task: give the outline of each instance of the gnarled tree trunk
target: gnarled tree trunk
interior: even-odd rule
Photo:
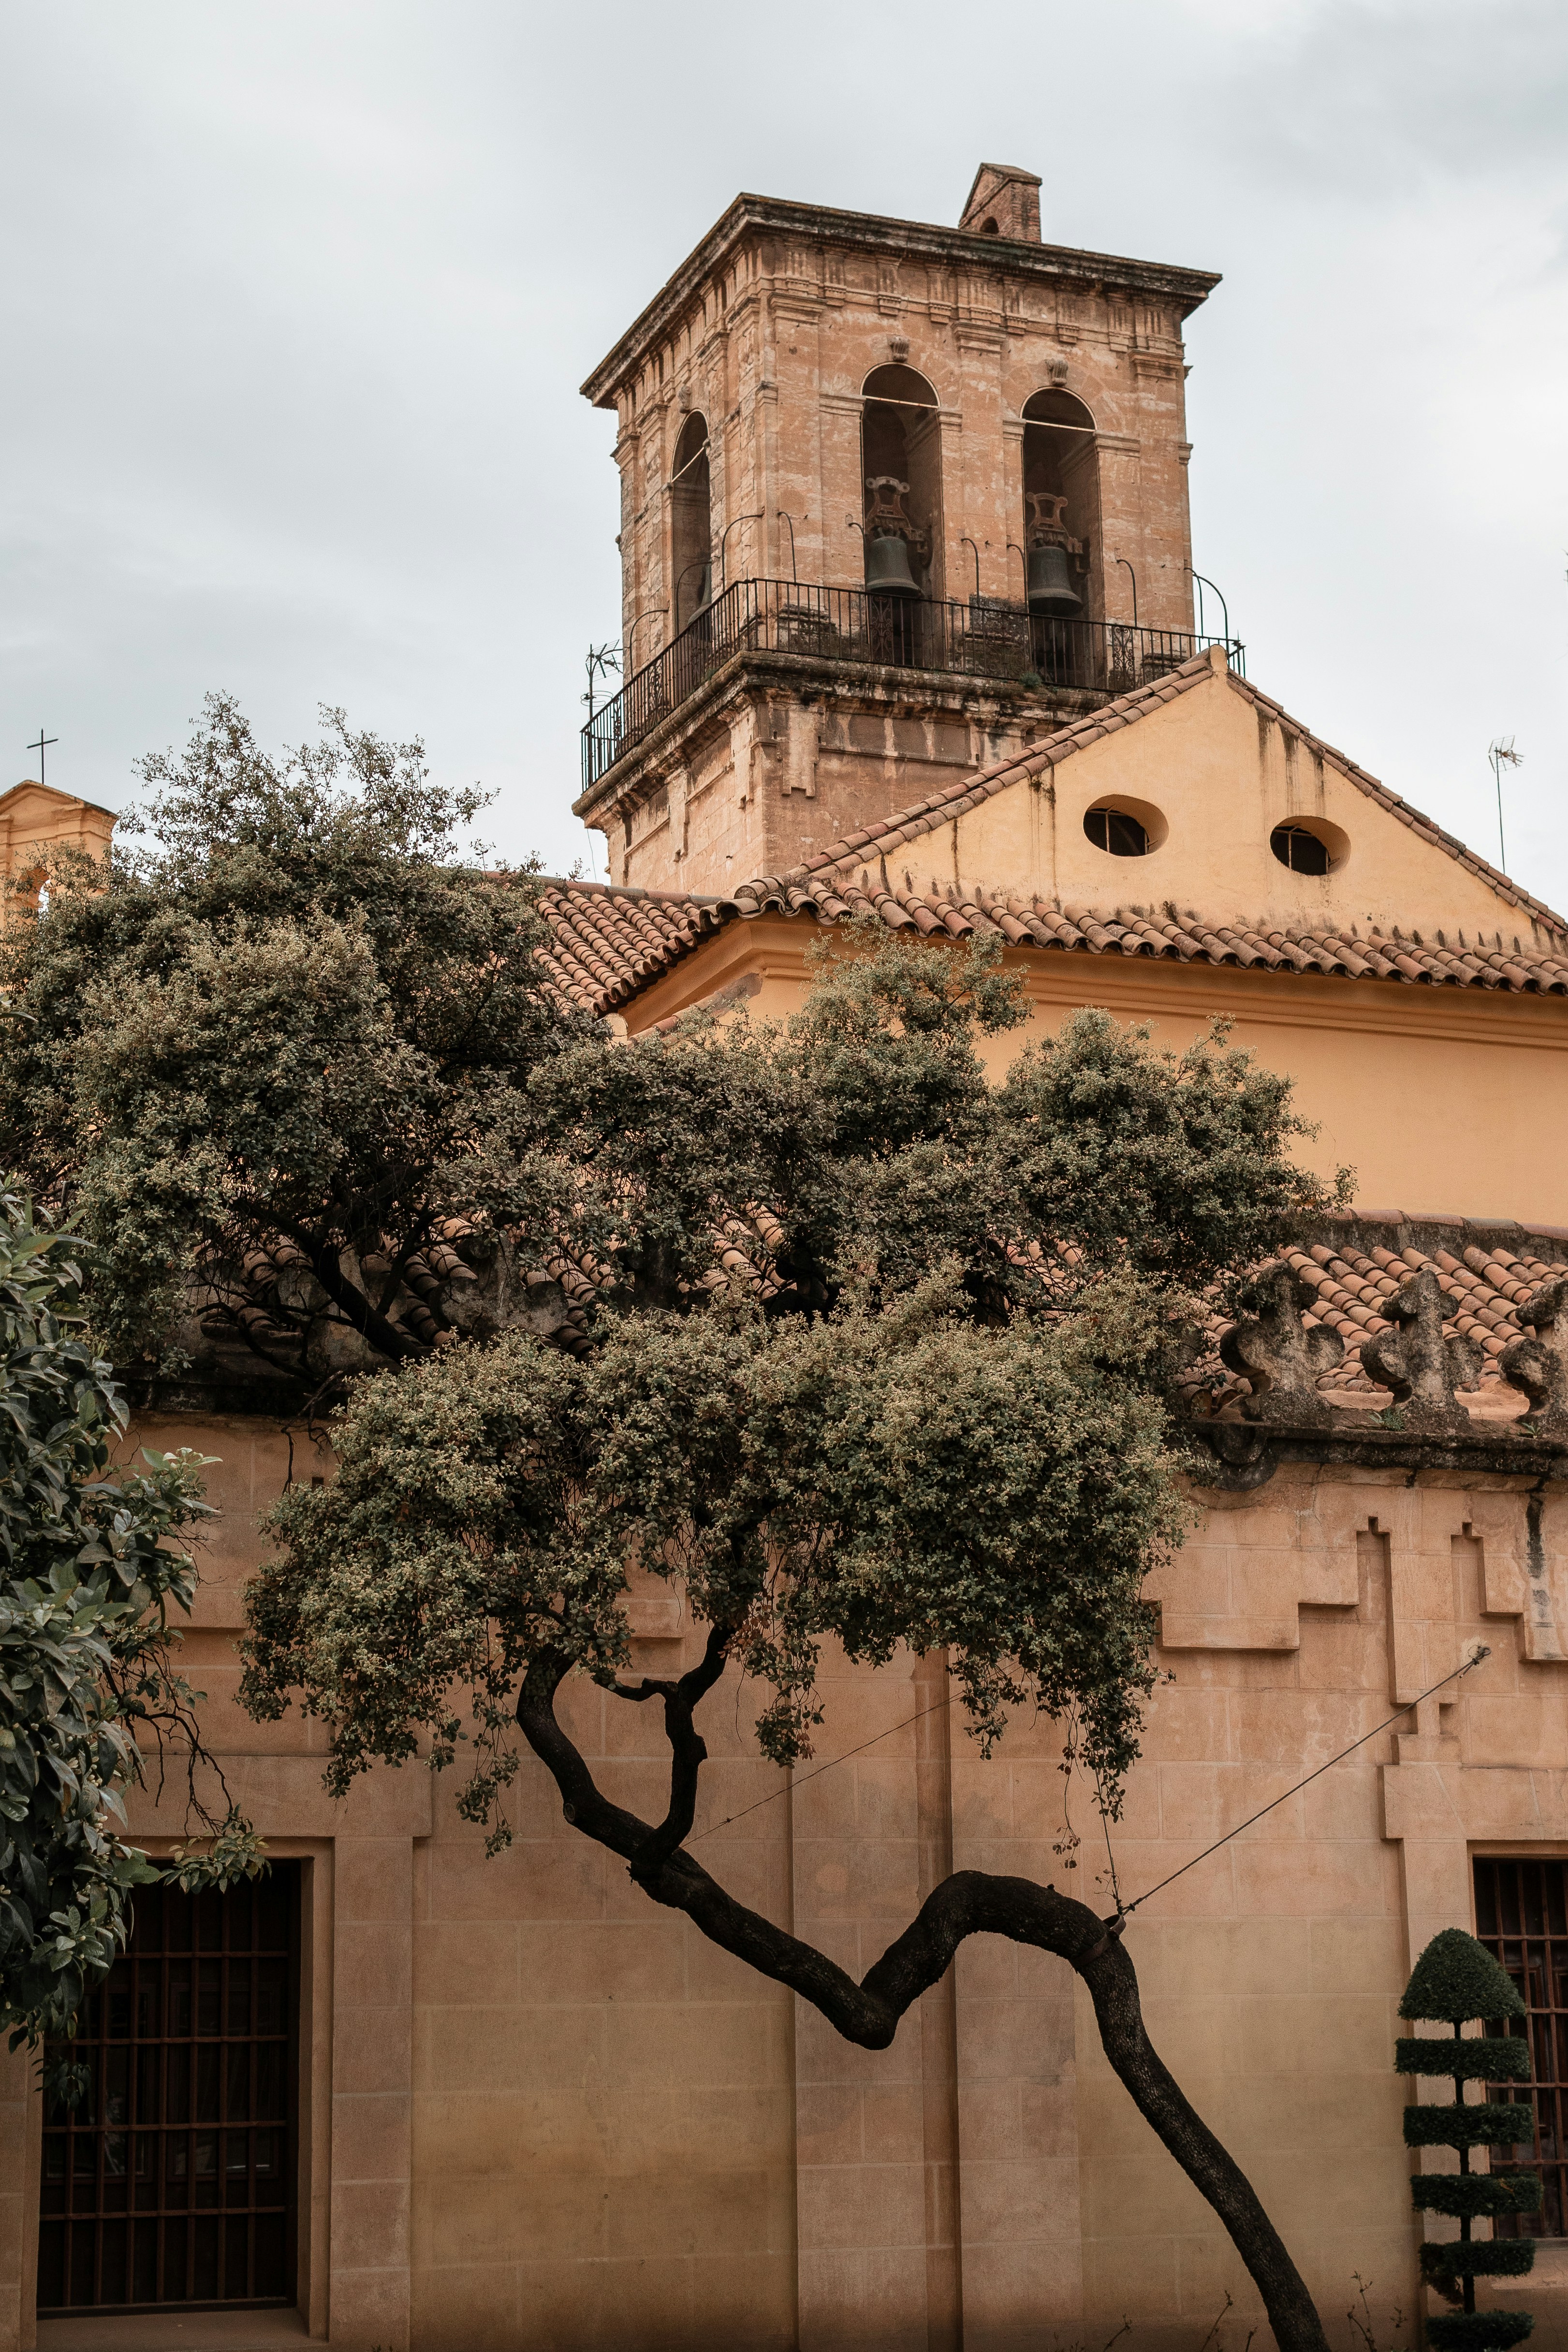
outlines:
[[[822,1954],[731,1897],[682,1846],[693,1825],[698,1775],[707,1751],[694,1725],[694,1707],[722,1675],[731,1628],[713,1628],[702,1664],[677,1681],[645,1681],[619,1694],[632,1701],[662,1698],[672,1748],[672,1794],[664,1821],[655,1827],[606,1800],[555,1715],[554,1699],[569,1664],[563,1657],[541,1657],[530,1667],[518,1698],[517,1719],[526,1739],[558,1783],[567,1821],[626,1860],[631,1874],[654,1902],[684,1912],[712,1941],[812,2004],[843,2038],[868,2049],[888,2048],[908,2007],[943,1976],[966,1936],[989,1932],[1054,1953],[1069,1962],[1088,1986],[1106,2056],[1149,2125],[1222,2221],[1260,2294],[1281,2352],[1328,2352],[1320,2318],[1289,2253],[1240,2168],[1199,2117],[1154,2050],[1144,2025],[1135,1971],[1120,1938],[1120,1921],[1103,1922],[1087,1906],[1025,1879],[969,1871],[955,1873],[932,1891],[915,1919],[858,1983]]]

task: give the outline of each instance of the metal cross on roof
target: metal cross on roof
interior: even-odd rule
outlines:
[[[41,785],[45,782],[45,756],[47,746],[57,742],[58,739],[47,737],[41,726],[39,737],[26,747],[28,751],[37,750],[39,754],[39,775],[38,780]]]

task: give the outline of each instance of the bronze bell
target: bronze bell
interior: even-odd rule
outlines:
[[[866,563],[866,590],[871,593],[905,597],[919,597],[921,591],[910,570],[908,544],[903,537],[889,535],[872,538],[867,542]]]
[[[1030,551],[1028,564],[1028,605],[1031,614],[1058,618],[1074,618],[1082,611],[1082,601],[1071,583],[1066,548],[1059,544],[1036,545]]]

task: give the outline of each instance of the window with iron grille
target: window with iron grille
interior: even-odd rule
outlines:
[[[1501,2084],[1493,2095],[1507,2099],[1532,2099],[1535,2112],[1535,2145],[1502,2146],[1493,2148],[1490,2168],[1494,2173],[1539,2172],[1543,2181],[1543,2204],[1539,2212],[1495,2219],[1494,2235],[1568,2236],[1568,2145],[1564,2138],[1568,2096],[1568,1864],[1561,1860],[1478,1858],[1475,1864],[1477,1936],[1509,1974],[1527,2005],[1525,2019],[1489,2024],[1487,2032],[1527,2034],[1531,2045],[1534,2086]]]
[[[294,2301],[299,1865],[279,1863],[261,1881],[189,1897],[172,1886],[140,1890],[129,1948],[82,2010],[78,2037],[47,2052],[86,2070],[86,2094],[73,2108],[54,2098],[47,2106],[43,2148],[37,2302],[40,2311]]]

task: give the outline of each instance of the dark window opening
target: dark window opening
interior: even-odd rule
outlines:
[[[1270,847],[1276,858],[1291,870],[1309,875],[1320,876],[1327,873],[1331,863],[1327,847],[1319,837],[1302,826],[1286,824],[1276,827],[1270,836]]]
[[[1534,2170],[1543,2179],[1543,2204],[1539,2212],[1494,2218],[1492,2229],[1498,2237],[1568,2235],[1568,1865],[1560,1860],[1478,1858],[1475,1864],[1477,1937],[1505,1969],[1526,2003],[1526,2018],[1487,2024],[1489,2034],[1508,2032],[1529,2037],[1534,2084],[1497,2085],[1494,2097],[1532,2103],[1536,2120],[1534,2144],[1493,2147],[1490,2169],[1501,2176]]]
[[[711,603],[713,588],[708,435],[706,420],[699,413],[689,415],[677,440],[672,474],[672,560],[674,573],[674,635],[685,626]]]
[[[76,2038],[49,2045],[47,2056],[86,2068],[87,2092],[74,2110],[51,2098],[44,2120],[37,2301],[40,2312],[294,2301],[299,1867],[284,1862],[259,1882],[191,1896],[166,1885],[139,1892],[130,1946],[83,2007]]]
[[[1090,809],[1083,820],[1085,835],[1093,845],[1115,856],[1142,856],[1149,854],[1151,845],[1147,832],[1140,821],[1126,813],[1113,809]]]
[[[1088,547],[1095,534],[1098,505],[1096,441],[1088,407],[1063,389],[1037,391],[1022,408],[1022,516],[1017,537],[1023,552],[1020,584],[1032,614],[1057,620],[1090,617]]]
[[[989,236],[998,236],[1000,232],[997,220],[993,217],[987,217],[980,225],[979,234]]]
[[[862,385],[862,467],[863,493],[862,535],[866,586],[896,595],[928,597],[941,593],[942,488],[941,439],[936,390],[919,372],[901,363],[873,369]]]

